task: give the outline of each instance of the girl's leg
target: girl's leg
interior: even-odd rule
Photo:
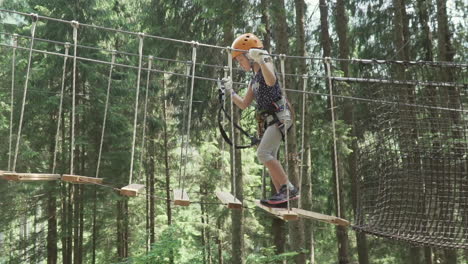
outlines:
[[[281,186],[288,182],[288,178],[283,168],[279,162],[276,158],[278,150],[280,146],[282,138],[282,134],[277,126],[273,125],[267,128],[263,136],[259,146],[257,150],[257,154],[259,161],[263,163],[267,168],[277,191],[278,192]]]
[[[265,162],[264,164],[267,168],[271,176],[273,183],[275,186],[277,192],[279,192],[281,186],[288,183],[288,178],[282,166],[279,162],[279,161],[275,159]]]

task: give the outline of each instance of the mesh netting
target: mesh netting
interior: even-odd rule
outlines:
[[[419,65],[411,66],[399,66],[402,74],[391,78],[402,78],[396,81],[371,80],[373,73],[385,71],[361,67],[362,79],[334,79],[334,89],[341,95],[351,94],[362,99],[343,98],[341,103],[351,102],[354,106],[356,135],[358,139],[357,163],[358,171],[358,211],[356,217],[355,229],[377,235],[425,245],[449,248],[468,248],[468,108],[468,75],[466,66],[448,67],[440,67]]]

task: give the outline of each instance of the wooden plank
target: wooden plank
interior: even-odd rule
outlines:
[[[11,172],[7,171],[4,171],[0,170],[0,179],[11,181],[16,181],[18,180],[17,177],[13,176],[8,176],[4,174],[9,173]]]
[[[182,206],[186,206],[190,205],[190,202],[189,197],[185,190],[179,189],[174,189],[173,194],[174,204],[177,205]]]
[[[13,181],[52,181],[61,179],[59,174],[51,174],[31,173],[23,173],[7,172],[3,172],[1,176],[2,179]]]
[[[86,176],[74,175],[65,174],[61,176],[62,181],[79,184],[102,184],[103,180],[102,178],[88,177]]]
[[[303,210],[304,209],[293,208],[292,210],[296,213],[301,217],[320,221],[333,224],[336,225],[344,226],[348,226],[351,224],[347,220],[333,216],[326,215],[314,212]]]
[[[286,208],[276,208],[263,205],[259,200],[256,200],[255,203],[258,207],[262,209],[276,217],[282,220],[286,221],[297,220],[298,218],[298,214],[291,210],[289,210]]]
[[[137,184],[131,184],[129,185],[124,187],[120,189],[120,194],[124,196],[136,197],[138,194],[143,193],[143,192],[145,189],[145,185]]]
[[[230,209],[238,209],[242,208],[242,203],[230,193],[228,192],[216,192],[218,199]]]

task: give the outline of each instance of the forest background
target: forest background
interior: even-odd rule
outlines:
[[[189,154],[183,156],[181,147],[187,126],[187,90],[191,87],[190,78],[166,74],[153,74],[147,88],[145,71],[141,76],[141,94],[149,92],[146,124],[143,129],[143,101],[140,102],[134,183],[146,184],[146,195],[129,199],[104,186],[76,185],[61,183],[11,183],[3,181],[0,185],[0,263],[335,263],[448,263],[467,263],[468,251],[447,250],[409,245],[310,220],[285,223],[255,208],[253,200],[269,195],[270,183],[262,184],[263,167],[257,162],[254,148],[236,152],[235,181],[231,177],[230,165],[232,153],[219,135],[215,114],[219,106],[216,83],[208,80],[196,80],[194,87]],[[57,0],[0,0],[0,8],[136,32],[168,38],[228,47],[237,35],[247,32],[257,34],[271,53],[315,57],[466,62],[468,53],[468,4],[462,0],[339,0],[333,1],[233,0],[81,0],[77,1]],[[301,129],[301,95],[292,92],[288,96],[296,109],[297,126],[289,140],[293,150],[304,153],[302,189],[302,206],[312,211],[336,216],[336,196],[335,165],[340,167],[341,216],[353,222],[357,208],[356,177],[353,165],[354,132],[348,104],[337,105],[337,129],[339,165],[335,164],[328,97],[309,94],[306,106],[307,115],[305,129]],[[34,52],[17,172],[50,172],[55,148],[59,150],[57,172],[68,173],[70,164],[70,103],[65,104],[62,116],[58,116],[63,58]],[[100,175],[109,186],[123,187],[128,183],[133,129],[133,108],[138,71],[115,67],[112,77],[112,94],[104,143]],[[94,176],[96,171],[109,71],[108,65],[79,61],[77,65],[77,109],[75,168],[76,174]],[[0,46],[0,168],[8,168],[11,84],[15,87],[15,104],[20,105],[28,61],[29,50],[17,50],[14,81],[12,77],[12,47]],[[78,41],[81,45],[130,53],[116,55],[116,63],[138,66],[138,37],[130,35],[80,26]],[[193,52],[190,45],[163,40],[145,38],[143,54],[180,61],[155,60],[152,67],[166,71],[186,73]],[[11,32],[30,37],[31,18],[0,11],[0,42],[13,44]],[[36,38],[72,43],[72,27],[67,24],[40,20],[37,25]],[[286,73],[326,76],[322,60],[291,59],[286,62]],[[202,64],[228,66],[226,53],[219,49],[198,47],[197,62]],[[216,203],[215,190],[230,190],[235,187],[238,198],[246,205],[243,210],[230,210]],[[169,201],[172,190],[180,186],[181,179],[193,203],[188,207],[173,206]],[[215,79],[224,77],[223,68],[201,66],[196,69],[196,75]],[[80,48],[79,56],[111,61],[112,52]],[[336,75],[359,77],[354,65],[337,62],[333,70]],[[234,116],[251,131],[255,131],[254,112],[250,109]],[[325,94],[329,91],[325,79],[311,78],[307,90]],[[71,101],[72,64],[69,60],[65,70],[66,103]],[[64,53],[64,45],[38,41],[33,48]],[[302,78],[287,78],[287,88],[302,90]],[[236,82],[245,83],[250,75],[234,69]],[[55,146],[57,120],[62,118],[61,143]],[[15,107],[13,128],[17,130],[20,107]],[[27,48],[31,39],[19,37],[18,44]],[[398,78],[391,70],[380,75],[385,79]],[[289,172],[294,182],[299,182],[297,170]],[[305,149],[299,150],[302,132],[305,137]],[[239,85],[235,89],[244,94],[246,85]],[[366,116],[356,111],[356,116]]]

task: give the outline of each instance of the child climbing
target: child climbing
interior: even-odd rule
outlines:
[[[242,68],[246,71],[252,70],[254,76],[250,82],[246,95],[243,97],[239,96],[232,88],[232,79],[223,79],[225,86],[225,93],[231,96],[234,103],[241,109],[245,109],[255,100],[257,104],[258,115],[262,116],[264,132],[257,150],[257,156],[260,162],[265,165],[268,170],[276,190],[276,194],[265,200],[261,200],[262,204],[274,207],[280,207],[289,201],[297,199],[299,193],[298,189],[289,180],[282,166],[276,157],[282,140],[292,125],[292,119],[290,110],[284,97],[282,96],[280,87],[271,58],[268,53],[264,48],[262,41],[256,36],[250,33],[246,33],[237,37],[232,44],[232,58],[237,61]]]

